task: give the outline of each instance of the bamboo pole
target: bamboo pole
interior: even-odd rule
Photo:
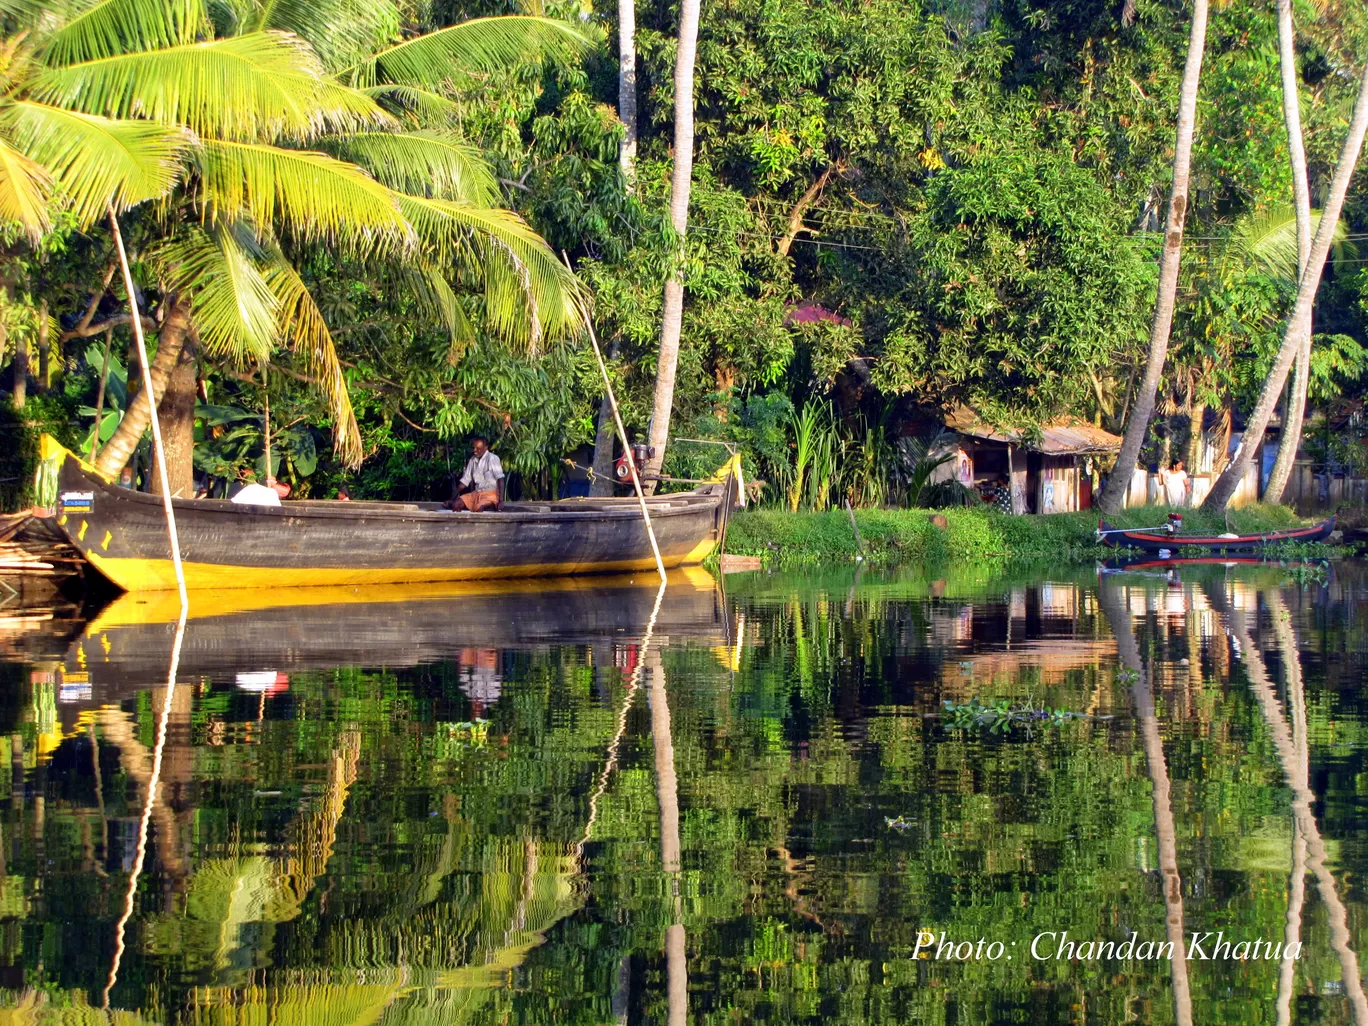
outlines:
[[[127,925],[132,916],[137,888],[145,863],[148,833],[159,787],[168,727],[176,686],[176,679],[188,612],[182,584],[182,604],[171,650],[169,670],[162,710],[157,726],[146,798],[139,823],[134,862],[129,877],[122,914],[116,926],[115,949],[110,971],[103,994],[102,1007],[109,1010],[111,993],[116,984],[125,948],[125,934]]]
[[[618,434],[624,448],[625,456],[657,566],[662,583],[666,581],[667,577],[649,514],[648,508],[635,461],[625,430],[605,362],[590,319],[587,316],[585,322],[600,370]],[[563,258],[569,270],[569,262],[563,251]]]
[[[665,591],[665,586],[663,581],[655,599],[642,640],[636,663],[626,685],[626,695],[623,706],[619,714],[615,732],[607,750],[607,757],[596,788],[590,797],[588,817],[583,836],[575,847],[577,859],[582,859],[584,848],[589,841],[598,815],[598,804],[607,789],[610,778],[618,763],[620,746],[626,730],[628,717],[634,701],[635,695],[640,688],[646,657],[650,650],[654,631]]]
[[[151,376],[151,370],[134,283],[118,221],[112,205],[108,209],[108,216],[119,260],[130,309],[130,319],[143,375],[144,386],[150,390],[148,398],[151,431],[161,488],[170,549],[182,610],[182,618],[188,605],[188,598],[166,464],[166,455],[160,429],[155,390]]]

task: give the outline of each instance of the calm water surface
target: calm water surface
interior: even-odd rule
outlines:
[[[889,575],[778,576],[678,577],[659,598],[649,579],[493,586],[481,592],[338,591],[198,596],[182,633],[173,607],[126,598],[77,618],[31,619],[0,609],[0,815],[0,1023],[374,1024],[903,1023],[1368,1023],[1359,954],[1368,940],[1368,701],[1368,573],[1354,563],[1319,569],[1223,565],[1102,575],[1089,568],[1006,578],[975,568]]]

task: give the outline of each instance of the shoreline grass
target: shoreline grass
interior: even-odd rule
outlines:
[[[908,563],[974,559],[1013,563],[1028,562],[1084,563],[1115,554],[1116,550],[1098,545],[1095,535],[1099,510],[1034,516],[1012,516],[985,508],[934,510],[914,509],[863,509],[854,514],[864,546],[864,561],[871,566],[890,567]],[[848,513],[842,510],[795,513],[773,509],[736,512],[728,529],[725,550],[727,554],[761,556],[767,568],[786,569],[852,562],[858,553]],[[1304,523],[1289,507],[1256,504],[1229,511],[1229,517],[1181,508],[1187,533],[1258,533],[1289,529]],[[1151,506],[1125,510],[1107,520],[1121,527],[1153,527],[1164,523],[1169,507]],[[1326,556],[1345,552],[1333,546],[1299,546],[1299,555]],[[932,516],[945,516],[946,528],[934,526]]]

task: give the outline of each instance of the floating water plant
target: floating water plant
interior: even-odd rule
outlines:
[[[1004,699],[986,705],[976,697],[966,703],[955,703],[947,700],[943,703],[942,718],[949,729],[983,732],[1003,736],[1020,726],[1029,732],[1036,724],[1058,727],[1074,719],[1087,718],[1085,714],[1031,704],[1015,705]]]

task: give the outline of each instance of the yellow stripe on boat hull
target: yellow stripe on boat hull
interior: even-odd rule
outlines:
[[[654,556],[592,563],[547,563],[512,566],[401,568],[304,568],[241,566],[183,562],[187,589],[206,589],[353,586],[480,580],[520,577],[553,577],[565,575],[655,570]],[[171,591],[177,588],[172,561],[165,559],[110,558],[90,549],[84,554],[97,569],[119,587],[127,591]],[[716,543],[711,538],[684,555],[663,559],[667,568],[700,563],[712,550]]]

